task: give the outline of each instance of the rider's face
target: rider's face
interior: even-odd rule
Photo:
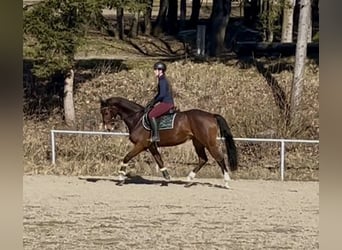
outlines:
[[[162,75],[162,70],[156,69],[154,69],[155,76],[158,77],[161,75]]]

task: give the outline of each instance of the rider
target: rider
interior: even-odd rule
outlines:
[[[154,71],[155,75],[158,80],[158,92],[156,96],[147,104],[146,109],[148,110],[152,107],[151,111],[147,114],[151,125],[152,131],[152,136],[151,141],[153,142],[160,141],[158,127],[158,125],[155,119],[170,111],[174,107],[174,103],[171,86],[169,82],[165,76],[166,66],[163,62],[158,62],[154,64]],[[159,105],[154,105],[157,104]]]

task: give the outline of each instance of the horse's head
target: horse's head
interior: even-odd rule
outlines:
[[[101,106],[101,108],[102,122],[105,130],[110,131],[114,130],[114,123],[116,118],[118,114],[118,110],[115,106],[109,105],[109,103],[101,98],[100,100]]]
[[[101,98],[100,99],[103,124],[106,130],[111,131],[114,129],[115,121],[118,119],[115,117],[119,116],[119,120],[123,120],[127,126],[129,130],[134,128],[141,117],[143,113],[144,107],[136,103],[121,97],[112,97],[105,100]]]

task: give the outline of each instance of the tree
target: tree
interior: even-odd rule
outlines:
[[[170,34],[174,35],[177,33],[178,27],[177,23],[178,17],[178,0],[169,0],[169,5],[167,15],[167,24],[168,30],[166,31]]]
[[[102,2],[103,6],[108,8],[111,9],[116,9],[116,23],[114,35],[117,39],[119,39],[123,40],[124,38],[124,7],[126,3],[125,0],[102,0]]]
[[[180,29],[183,30],[185,26],[186,18],[186,0],[180,0]]]
[[[117,26],[116,31],[117,29],[116,36],[116,37],[122,40],[124,39],[124,8],[122,6],[118,6],[117,8],[116,6],[117,20]]]
[[[200,12],[201,5],[201,1],[199,0],[193,0],[192,3],[192,10],[190,18],[190,23],[192,27],[195,27],[198,21]]]
[[[129,32],[129,37],[135,38],[138,36],[139,32],[139,25],[140,13],[142,13],[146,11],[146,8],[149,4],[147,0],[127,0],[124,4],[124,8],[128,10],[132,15],[133,13],[133,20],[132,18],[131,28]]]
[[[274,38],[274,34],[277,29],[279,28],[277,24],[277,22],[279,19],[282,8],[282,4],[277,0],[264,0],[262,8],[263,8],[260,20],[263,28],[264,30],[264,37],[267,42],[273,42]]]
[[[209,56],[216,56],[220,54],[224,50],[225,46],[224,42],[228,23],[231,10],[231,0],[214,0],[213,3],[212,10],[210,18],[210,25],[209,52]]]
[[[147,2],[144,17],[144,34],[146,35],[150,35],[152,31],[152,26],[151,22],[152,16],[153,0],[147,0]]]
[[[296,0],[284,0],[283,13],[282,33],[281,42],[286,43],[284,42],[289,42],[290,44],[293,40],[293,26],[294,14],[294,10],[296,2]]]
[[[97,2],[104,7],[107,7],[111,9],[116,8],[116,28],[115,37],[124,41],[125,37],[124,28],[125,27],[124,18],[124,14],[125,10],[134,15],[133,16],[131,26],[127,36],[134,38],[138,36],[139,30],[139,21],[141,13],[144,13],[145,29],[145,33],[148,33],[150,28],[148,27],[150,24],[150,20],[152,8],[152,0],[104,0],[100,1],[92,0]]]
[[[139,30],[139,26],[138,24],[140,16],[139,10],[135,10],[133,13],[132,23],[131,24],[131,28],[128,34],[128,36],[132,38],[136,38],[138,36]]]
[[[165,30],[166,24],[166,19],[167,11],[169,7],[169,0],[160,0],[160,2],[158,14],[153,31],[153,35],[156,36],[157,36]]]
[[[295,61],[295,66],[292,86],[291,97],[291,110],[290,115],[292,124],[299,124],[300,112],[299,114],[301,102],[303,89],[303,84],[305,68],[305,64],[307,53],[308,22],[308,16],[311,9],[311,0],[301,0],[300,5],[300,11],[298,25],[298,32],[296,52]]]
[[[74,78],[74,70],[71,69],[67,75],[65,79],[64,96],[63,100],[64,102],[65,117],[65,121],[68,126],[72,126],[75,125],[75,111],[73,98]]]
[[[308,23],[307,40],[308,43],[311,43],[312,41],[312,6],[310,3],[310,7],[308,11],[307,21]]]
[[[101,12],[101,5],[97,4],[97,1],[85,0],[45,0],[24,11],[24,40],[34,43],[33,51],[30,56],[34,59],[33,74],[40,79],[50,80],[55,74],[60,74],[64,75],[65,82],[64,89],[64,102],[65,122],[70,126],[75,125],[75,117],[72,97],[72,93],[74,76],[74,68],[75,62],[74,58],[77,48],[85,34],[86,30],[86,25],[94,24],[95,20]]]

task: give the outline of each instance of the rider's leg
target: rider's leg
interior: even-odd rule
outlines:
[[[152,109],[150,113],[148,115],[149,120],[151,128],[152,135],[151,136],[151,141],[154,142],[160,141],[159,134],[159,130],[158,125],[156,119],[156,117],[152,115],[151,116],[151,112],[154,110]]]
[[[154,142],[160,141],[158,124],[156,120],[156,118],[157,118],[169,111],[173,106],[172,104],[166,103],[160,103],[157,105],[149,112],[148,116],[151,126],[152,132],[152,136],[151,141]]]

